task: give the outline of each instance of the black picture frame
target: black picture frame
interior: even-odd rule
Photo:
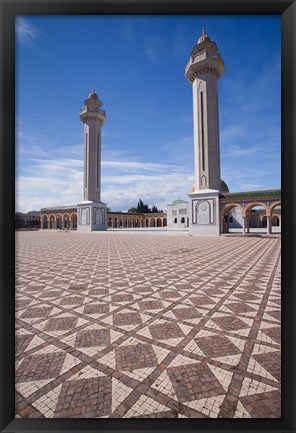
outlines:
[[[188,1],[174,0],[102,0],[65,0],[61,1],[57,0],[0,0],[1,62],[1,103],[0,107],[1,121],[0,174],[1,178],[0,199],[1,206],[0,233],[0,267],[1,289],[0,308],[1,330],[0,373],[0,432],[110,432],[133,431],[154,432],[163,431],[234,432],[280,432],[291,433],[295,431],[295,372],[295,293],[296,277],[295,249],[296,243],[295,234],[296,212],[295,188],[296,184],[296,139],[295,134],[296,112],[295,108],[296,92],[295,80],[296,12],[295,0],[192,0]],[[282,419],[171,419],[136,420],[132,419],[14,419],[14,276],[15,250],[14,219],[15,205],[14,201],[15,181],[15,90],[14,86],[15,46],[15,33],[14,20],[16,15],[36,15],[62,15],[123,14],[132,15],[153,14],[168,15],[197,14],[280,15],[282,22],[282,197],[283,204],[282,221],[282,267],[283,271],[282,282],[282,370],[283,374],[282,391]]]

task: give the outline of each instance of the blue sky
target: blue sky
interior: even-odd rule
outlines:
[[[231,192],[280,187],[280,17],[276,16],[45,16],[19,16],[16,22],[16,209],[24,212],[50,206],[76,204],[82,200],[83,146],[83,125],[79,119],[79,112],[93,84],[107,114],[107,120],[102,130],[102,199],[114,211],[124,211],[137,204],[139,197],[146,203],[165,209],[166,204],[177,198],[186,199],[194,182],[193,151],[192,90],[183,73],[192,49],[201,33],[202,24],[206,24],[206,32],[217,45],[225,62],[225,72],[219,81],[219,97],[221,173]]]

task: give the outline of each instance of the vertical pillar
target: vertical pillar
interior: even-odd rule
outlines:
[[[248,234],[250,230],[250,217],[247,217],[246,220],[246,228]]]
[[[224,220],[224,216],[220,216],[220,233],[224,233],[224,226],[223,224]],[[187,225],[188,227],[188,224]]]
[[[226,232],[229,233],[229,231],[230,217],[228,213],[226,220]]]
[[[267,234],[270,234],[271,232],[271,216],[267,216]]]
[[[243,217],[243,234],[246,234],[247,218],[246,217]]]
[[[43,231],[44,227],[44,221],[45,220],[41,219],[41,228]]]

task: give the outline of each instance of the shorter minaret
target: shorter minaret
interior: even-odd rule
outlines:
[[[102,103],[99,99],[93,87],[88,97],[84,102],[85,106],[80,111],[79,117],[84,124],[84,169],[83,192],[83,201],[78,206],[78,229],[85,231],[106,230],[107,226],[107,205],[101,201],[101,126],[105,123],[106,117],[105,111],[101,109]]]
[[[86,100],[84,101],[85,105],[80,111],[80,119],[84,124],[84,183],[83,196],[84,200],[96,201],[100,201],[101,189],[101,126],[105,123],[106,117],[105,111],[101,109],[102,103],[95,92],[93,87],[91,92]]]
[[[219,122],[218,99],[218,80],[224,72],[224,62],[215,42],[211,41],[203,26],[201,35],[191,53],[189,61],[185,69],[185,77],[192,84],[193,98],[193,118],[194,140],[194,169],[195,181],[192,191],[189,195],[190,199],[190,221],[189,228],[190,232],[198,234],[219,234],[219,191],[227,186],[221,181],[220,168]]]

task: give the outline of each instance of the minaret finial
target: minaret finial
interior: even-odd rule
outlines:
[[[202,35],[206,34],[205,33],[205,25],[203,25],[202,28]]]
[[[94,93],[95,91],[94,83],[93,85],[92,83],[92,88],[91,92]]]

